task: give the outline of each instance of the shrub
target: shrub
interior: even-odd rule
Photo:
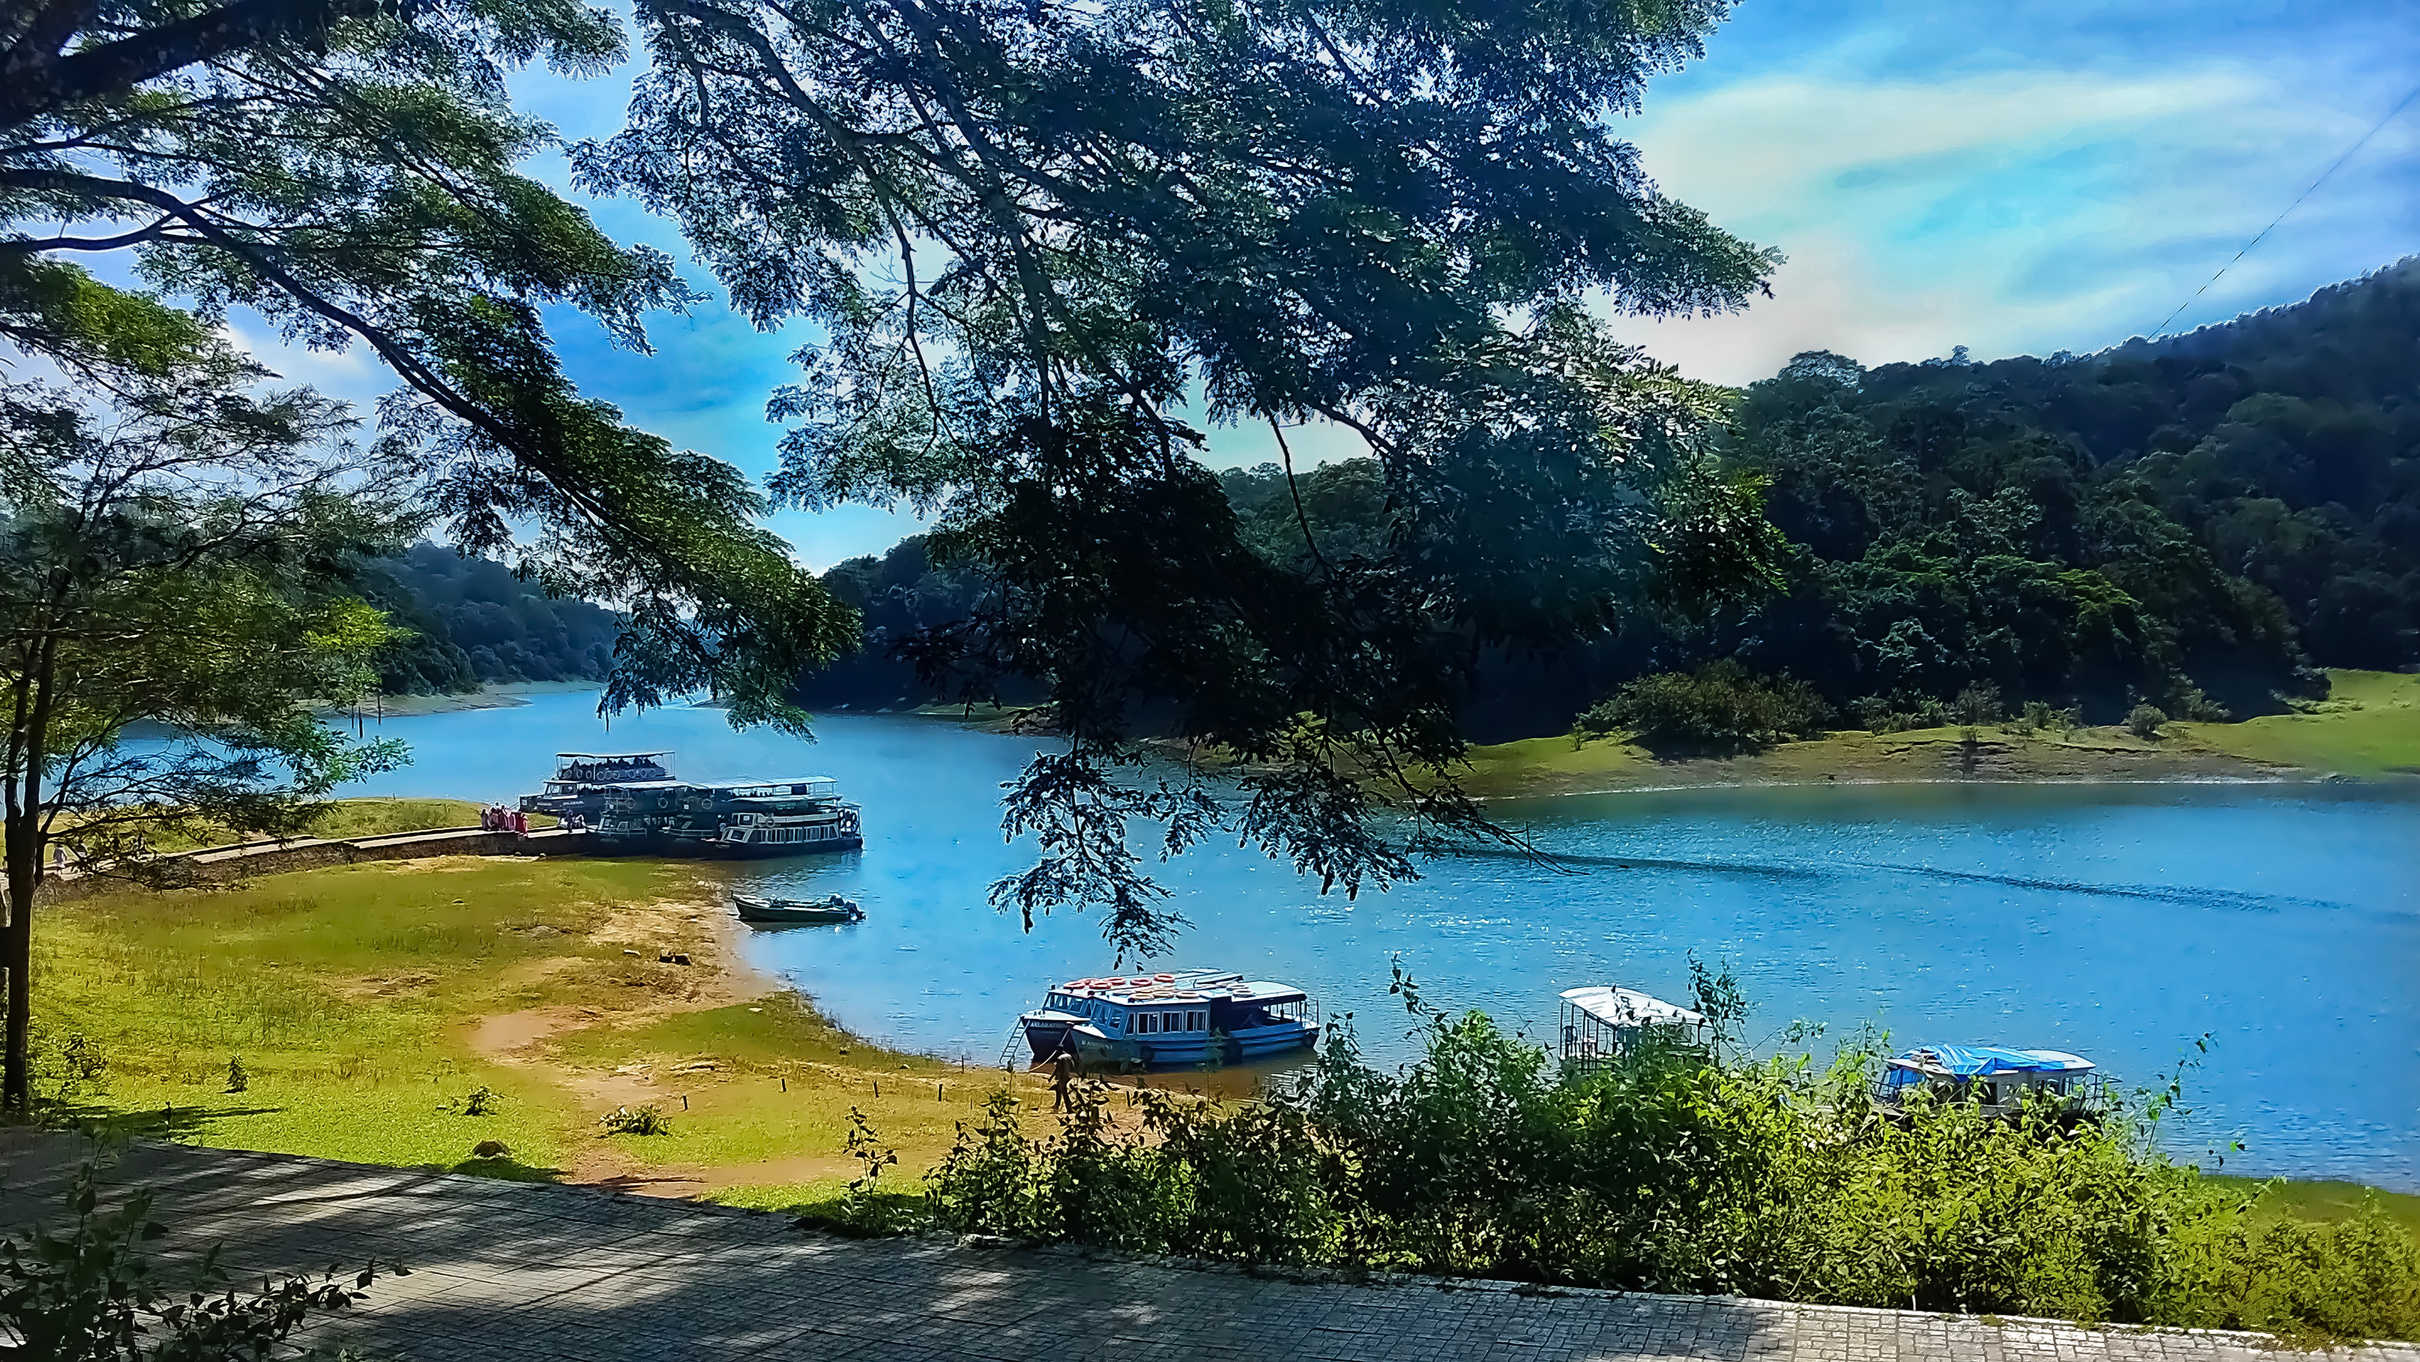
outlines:
[[[634,1109],[624,1106],[618,1106],[599,1120],[608,1133],[644,1136],[667,1135],[671,1133],[670,1123],[661,1110],[652,1103]]]
[[[1814,688],[1786,676],[1753,676],[1736,662],[1725,658],[1690,673],[1661,673],[1635,679],[1579,716],[1574,725],[1582,733],[1596,735],[1627,730],[1646,742],[1722,752],[1756,749],[1790,737],[1818,737],[1832,712]]]
[[[2160,738],[2163,725],[2168,722],[2168,716],[2161,710],[2148,704],[2138,704],[2128,714],[2125,721],[2125,729],[2138,738],[2148,741],[2155,741]]]
[[[231,1056],[227,1074],[225,1091],[229,1093],[242,1093],[248,1090],[249,1076],[239,1056]]]
[[[2172,695],[2169,710],[2173,717],[2193,722],[2226,722],[2231,716],[2230,711],[2222,705],[2209,699],[2199,687],[2186,685],[2178,688]]]
[[[1740,1294],[1807,1302],[2279,1330],[2313,1337],[2420,1336],[2420,1262],[2411,1237],[2372,1212],[2333,1227],[2254,1224],[2247,1201],[2156,1152],[2159,1099],[2077,1124],[2043,1110],[2012,1122],[1986,1119],[1972,1103],[1911,1101],[1901,1122],[1878,1120],[1867,1095],[1877,1056],[1869,1045],[1849,1046],[1830,1066],[1657,1045],[1588,1072],[1562,1071],[1541,1048],[1477,1015],[1430,1014],[1424,1056],[1393,1074],[1362,1065],[1349,1024],[1336,1025],[1298,1088],[1239,1105],[1080,1084],[1054,1135],[1036,1140],[1015,1100],[1003,1092],[928,1179],[927,1215],[942,1228],[1251,1262],[1412,1270],[1666,1292]],[[1109,1120],[1114,1093],[1134,1110]]]
[[[60,1073],[58,1095],[63,1101],[90,1088],[97,1089],[104,1086],[110,1062],[101,1047],[79,1030],[69,1034],[59,1048],[57,1058]]]
[[[1947,709],[1939,700],[1931,697],[1895,693],[1891,696],[1870,695],[1857,701],[1850,707],[1858,722],[1876,736],[1897,732],[1942,726],[1948,719]]]
[[[1965,686],[1952,703],[1950,712],[1961,726],[1976,727],[1999,722],[2004,712],[1998,686],[1989,682],[1976,682]]]

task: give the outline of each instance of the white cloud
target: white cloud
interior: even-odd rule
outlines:
[[[1870,363],[1933,357],[1965,343],[1979,356],[2097,348],[2152,329],[2369,126],[2370,119],[2297,92],[2278,76],[2221,65],[2151,76],[2023,72],[1867,84],[1782,77],[1730,83],[1654,105],[1630,130],[1664,188],[1734,231],[1791,257],[1773,279],[1775,296],[1736,316],[1657,323],[1623,320],[1621,332],[1697,376],[1737,383],[1770,374],[1799,349],[1832,348]],[[2414,119],[2394,124],[2179,321],[2185,327],[2293,298],[2416,249],[2406,163],[2420,140]]]

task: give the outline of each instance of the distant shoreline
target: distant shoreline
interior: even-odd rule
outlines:
[[[323,709],[323,714],[348,718],[378,719],[513,708],[527,705],[531,696],[601,691],[602,682],[582,680],[574,681],[504,683],[452,694],[390,695],[370,698],[351,707]]]

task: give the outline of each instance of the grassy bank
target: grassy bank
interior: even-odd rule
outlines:
[[[848,1168],[840,1153],[852,1105],[902,1133],[906,1157],[934,1157],[998,1075],[886,1051],[838,1031],[794,998],[738,966],[719,885],[698,867],[630,861],[454,859],[358,866],[265,878],[241,889],[100,897],[47,910],[36,927],[35,990],[39,1085],[53,1115],[207,1144],[518,1176],[609,1180],[672,1193],[755,1187],[795,1200],[836,1188]],[[670,1134],[607,1134],[598,1119],[616,1107],[658,1107]],[[509,1156],[477,1158],[474,1148],[491,1139],[509,1146]]]
[[[2420,775],[2420,675],[2338,670],[2330,672],[2331,694],[2314,712],[2260,717],[2237,723],[2178,725],[2187,740],[2244,760],[2294,768],[2312,773],[2338,773],[2363,778]]]
[[[2280,1189],[2251,1204],[2244,1186],[2215,1182],[2157,1152],[2161,1100],[2116,1099],[2092,1121],[2072,1121],[2043,1106],[2014,1121],[1986,1120],[1973,1104],[1913,1098],[1885,1120],[1869,1104],[1877,1054],[1848,1048],[1830,1065],[1652,1043],[1586,1071],[1562,1070],[1534,1043],[1475,1014],[1432,1015],[1424,1055],[1390,1073],[1363,1064],[1347,1030],[1334,1035],[1298,1088],[1250,1107],[1211,1106],[1152,1092],[1124,1107],[1087,1092],[1047,1140],[1004,1103],[958,1141],[924,1201],[857,1201],[846,1208],[869,1229],[924,1227],[1264,1264],[1415,1271],[1606,1288],[2115,1323],[2270,1330],[2299,1341],[2420,1337],[2420,1241],[2372,1199],[2337,1204],[2335,1188]],[[2315,1220],[2290,1214],[2295,1194],[2325,1212]]]
[[[330,801],[295,836],[305,838],[344,839],[375,837],[433,829],[477,827],[483,805],[469,801],[443,798],[361,797]],[[154,849],[169,853],[260,839],[260,834],[202,823],[179,834],[162,834],[153,840]],[[532,828],[552,827],[556,821],[551,815],[531,815]]]
[[[1971,745],[1960,728],[1946,727],[1878,735],[1838,730],[1818,740],[1782,743],[1759,753],[1728,758],[1670,758],[1617,738],[1581,741],[1567,734],[1474,748],[1467,785],[1485,797],[1544,796],[1673,786],[1959,779],[2116,780],[2211,779],[2342,774],[2366,779],[2420,774],[2420,675],[2339,671],[2330,673],[2334,694],[2313,712],[2263,717],[2236,723],[2177,723],[2156,740],[2143,740],[2114,727],[2022,734],[1986,726]]]

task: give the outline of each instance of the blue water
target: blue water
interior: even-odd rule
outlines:
[[[2190,1078],[2180,1154],[2241,1138],[2229,1170],[2348,1178],[2420,1192],[2420,800],[2405,790],[2342,787],[1942,784],[1624,794],[1504,806],[1561,865],[1490,855],[1432,862],[1422,880],[1351,903],[1230,842],[1202,848],[1162,870],[1190,927],[1172,961],[1245,969],[1310,988],[1332,1014],[1354,1011],[1368,1050],[1388,1063],[1408,1055],[1402,1011],[1386,994],[1389,958],[1399,955],[1431,999],[1546,1034],[1559,989],[1599,981],[1685,995],[1688,953],[1732,960],[1754,1006],[1751,1039],[1803,1018],[1843,1032],[1865,1022],[1887,1027],[1898,1046],[1943,1040],[2045,1046],[2085,1053],[2128,1085],[2152,1084],[2209,1032],[2209,1059]],[[1000,1055],[1013,1016],[1054,979],[1110,971],[1096,916],[1044,918],[1033,933],[987,906],[984,887],[1031,855],[999,835],[996,797],[1036,743],[912,717],[821,717],[818,744],[730,731],[716,710],[674,709],[599,724],[591,695],[542,696],[523,708],[387,720],[382,731],[414,745],[416,765],[369,783],[364,792],[504,799],[536,787],[559,748],[674,748],[676,772],[694,779],[831,773],[865,809],[867,849],[851,856],[737,864],[734,876],[785,890],[849,893],[870,911],[861,925],[756,933],[752,956],[854,1030],[896,1045],[987,1061]]]

